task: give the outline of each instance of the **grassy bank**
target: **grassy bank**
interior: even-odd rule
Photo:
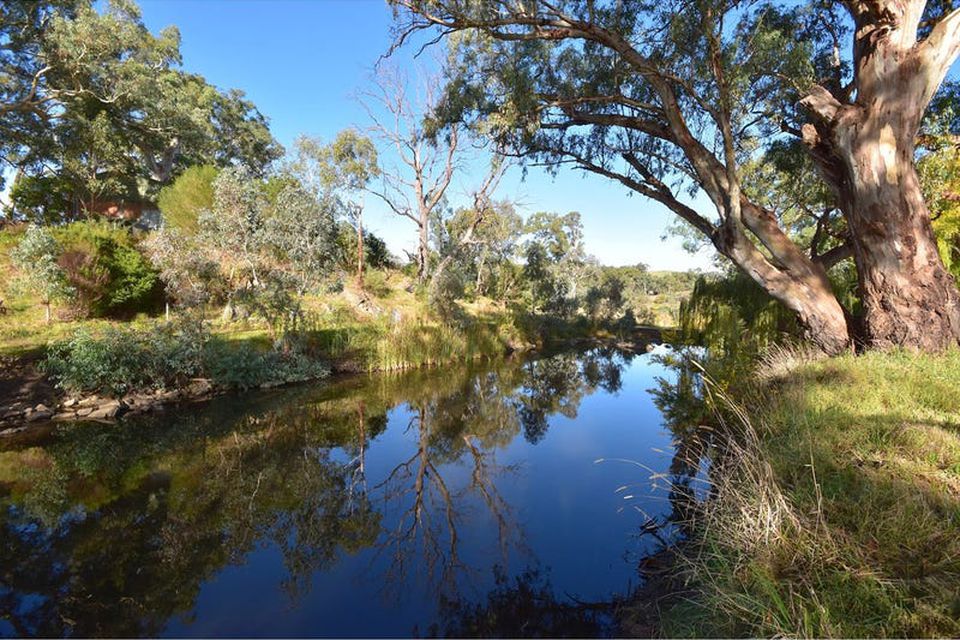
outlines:
[[[715,496],[700,514],[695,537],[686,548],[679,567],[696,595],[667,607],[661,619],[665,636],[957,636],[960,632],[960,352],[940,356],[893,353],[819,360],[782,356],[760,366],[752,386],[736,392],[744,411],[739,417],[722,401],[739,436],[731,454],[717,462],[712,478]]]

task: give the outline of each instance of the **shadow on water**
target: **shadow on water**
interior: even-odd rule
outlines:
[[[692,497],[704,452],[702,434],[682,425],[701,424],[682,405],[695,384],[642,356],[597,348],[579,352],[388,376],[360,376],[328,385],[221,398],[205,405],[110,425],[71,425],[0,450],[0,634],[26,636],[297,635],[607,636],[615,633],[616,597],[636,582],[636,562],[679,533],[669,528]],[[595,458],[636,456],[666,482],[667,495],[613,496],[617,483],[642,477],[635,469],[591,464]],[[623,497],[643,517],[624,518]]]

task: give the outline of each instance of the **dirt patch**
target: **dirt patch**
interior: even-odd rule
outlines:
[[[34,407],[40,404],[55,406],[59,403],[63,394],[52,383],[47,376],[40,371],[38,365],[43,356],[38,353],[26,356],[0,356],[0,407],[20,406],[27,407]]]

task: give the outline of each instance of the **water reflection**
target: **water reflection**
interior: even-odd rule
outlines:
[[[545,635],[607,635],[611,629],[607,609],[554,595],[550,571],[563,579],[563,590],[613,594],[634,569],[614,564],[626,544],[615,532],[635,529],[636,521],[614,521],[614,510],[595,503],[615,486],[606,475],[591,479],[570,468],[613,448],[634,448],[638,456],[667,443],[649,396],[639,393],[618,395],[628,370],[645,390],[656,372],[647,361],[636,367],[630,354],[596,348],[585,352],[431,372],[354,379],[326,387],[220,399],[204,407],[119,424],[62,426],[50,435],[12,443],[0,455],[0,634],[29,636],[284,635],[406,635],[413,633]],[[671,475],[696,475],[695,453],[682,432],[676,431]],[[582,551],[572,558],[561,545],[572,535]],[[540,557],[553,558],[543,571],[535,569]],[[675,404],[662,400],[661,409],[670,416]],[[263,611],[244,608],[243,601],[255,602]],[[597,400],[579,417],[588,396]]]

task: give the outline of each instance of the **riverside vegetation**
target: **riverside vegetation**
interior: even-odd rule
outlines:
[[[627,616],[627,626],[647,624],[652,614],[663,635],[679,637],[755,636],[845,637],[953,636],[960,632],[960,537],[960,351],[928,356],[904,351],[827,358],[789,336],[795,326],[789,314],[741,278],[699,282],[680,316],[685,335],[710,349],[679,352],[667,360],[678,373],[676,383],[662,384],[657,397],[675,433],[687,433],[693,465],[704,455],[712,465],[705,491],[710,498],[676,515],[686,535],[673,557],[668,591],[677,594],[654,605],[643,599]]]
[[[240,279],[228,281],[228,270],[198,262],[199,254],[213,249],[195,239],[194,254],[186,254],[186,238],[177,232],[144,232],[106,221],[79,221],[46,232],[42,227],[12,226],[0,232],[0,258],[10,276],[2,289],[7,313],[0,317],[0,349],[11,362],[38,360],[35,370],[59,390],[32,398],[6,416],[9,424],[30,416],[24,412],[42,402],[32,420],[72,414],[56,410],[63,398],[95,394],[108,399],[147,393],[174,399],[197,392],[265,386],[322,378],[334,371],[392,370],[483,358],[584,337],[630,340],[642,320],[653,321],[658,298],[681,295],[692,279],[682,274],[651,273],[642,268],[604,268],[589,263],[578,240],[569,253],[541,258],[532,239],[525,249],[537,255],[535,265],[485,259],[488,286],[514,289],[497,301],[470,286],[439,293],[417,284],[413,274],[394,263],[377,237],[368,233],[363,286],[345,274],[349,258],[332,258],[318,268],[315,278],[284,290],[288,274],[274,272],[274,289],[258,288]],[[256,255],[261,281],[277,266],[273,246]],[[336,243],[349,244],[343,233],[326,248],[334,256],[350,255]],[[447,280],[476,278],[458,265],[447,270]],[[578,299],[567,293],[567,278],[586,292]],[[510,242],[519,246],[524,229],[519,226]],[[572,216],[570,233],[579,234],[579,220]],[[551,311],[530,312],[534,300]],[[660,322],[672,322],[670,315],[660,315]],[[194,385],[199,378],[210,384]]]
[[[0,160],[9,195],[0,223],[0,445],[4,528],[27,616],[0,619],[0,633],[60,635],[115,620],[124,634],[158,635],[174,611],[188,612],[210,572],[246,558],[266,536],[282,549],[295,592],[343,550],[358,551],[385,535],[366,500],[366,442],[393,427],[388,445],[415,448],[373,491],[413,477],[409,506],[418,526],[432,499],[455,542],[453,499],[469,494],[495,518],[483,531],[503,533],[506,521],[486,472],[497,468],[490,453],[524,437],[525,462],[554,420],[576,421],[581,398],[593,392],[620,408],[621,375],[663,374],[649,393],[669,431],[669,463],[651,462],[654,482],[670,477],[668,507],[642,520],[644,588],[629,602],[559,602],[533,569],[507,577],[495,566],[486,604],[443,599],[452,635],[532,633],[526,604],[549,633],[610,634],[610,611],[631,636],[960,636],[960,154],[960,89],[950,71],[960,55],[960,8],[923,0],[649,3],[620,0],[560,0],[550,3],[439,0],[393,0],[393,54],[421,36],[450,45],[438,76],[411,81],[384,63],[361,99],[371,120],[324,140],[303,136],[283,150],[253,102],[183,69],[177,29],[151,33],[131,0],[11,2],[0,4]],[[515,165],[586,171],[667,207],[690,248],[711,246],[723,261],[715,274],[651,272],[643,265],[610,268],[588,254],[578,212],[526,211],[498,190]],[[189,419],[137,415],[99,431],[53,427],[47,419],[108,419],[230,389],[265,389],[346,372],[395,371],[455,363],[447,380],[379,378],[355,396],[346,388],[312,420],[294,394],[282,411],[262,413],[235,395],[237,420],[206,417],[198,429],[216,437],[214,457]],[[105,535],[143,545],[131,557],[192,574],[191,591],[172,609],[139,579],[139,561],[122,566],[142,598],[117,597],[98,556]],[[630,349],[509,360],[502,355],[591,339],[627,347],[652,324],[678,349],[638,356]],[[396,257],[368,226],[370,201],[409,223],[415,251]],[[439,469],[465,461],[474,465],[467,487],[451,494]],[[106,608],[136,603],[124,616],[77,619],[94,591]],[[644,433],[610,412],[601,431],[636,444]],[[227,548],[208,514],[189,511],[196,502],[230,521],[237,543]],[[177,506],[191,517],[165,521],[164,500],[206,492]],[[586,437],[544,447],[557,455],[598,443]],[[237,483],[241,461],[271,461],[276,462]],[[306,490],[292,494],[283,481],[296,463]],[[254,504],[265,476],[278,504]],[[120,477],[109,472],[120,448],[130,453]],[[576,492],[579,478],[557,465],[566,491]],[[295,521],[309,536],[288,548]],[[82,576],[61,571],[79,556]],[[60,599],[64,583],[87,591]],[[419,103],[405,89],[425,85]]]

